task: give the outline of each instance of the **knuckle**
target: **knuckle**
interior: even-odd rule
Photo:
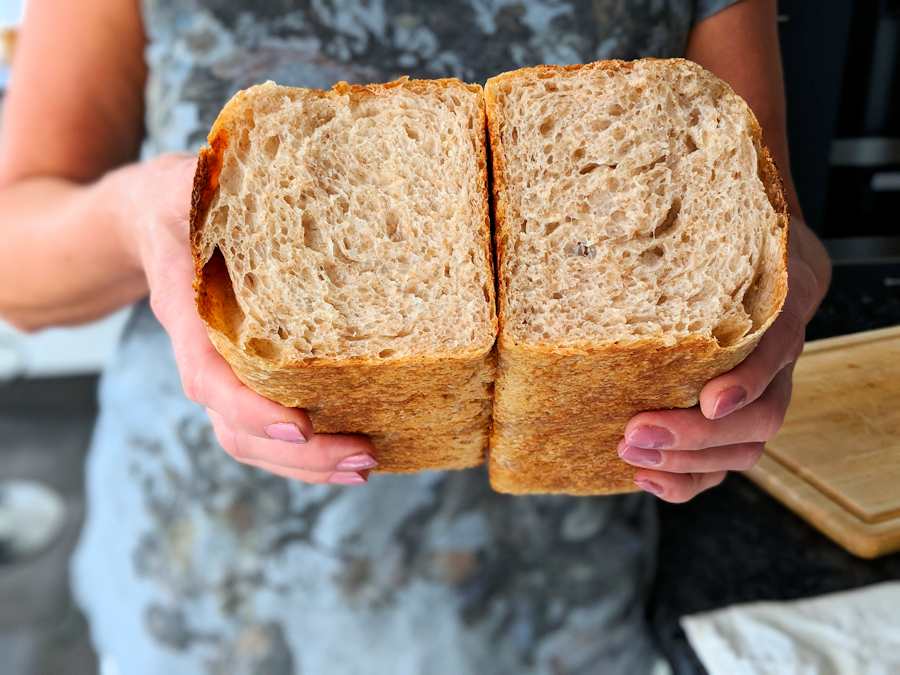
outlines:
[[[228,430],[222,428],[218,425],[214,425],[214,434],[219,444],[226,453],[231,456],[234,456],[234,435]]]
[[[781,428],[786,413],[784,406],[778,405],[773,405],[767,417],[766,436],[763,440],[768,441],[775,437]]]
[[[696,474],[690,474],[690,480],[686,481],[680,481],[676,484],[666,491],[666,498],[668,502],[679,504],[687,502],[695,496],[697,492],[696,482]]]
[[[690,453],[682,451],[661,451],[662,457],[661,463],[657,469],[665,471],[669,471],[675,473],[684,473],[689,469],[690,457],[686,456]]]
[[[201,403],[203,398],[203,384],[202,369],[188,368],[181,374],[182,386],[185,396],[194,402]]]
[[[737,470],[744,471],[751,469],[759,460],[763,451],[763,445],[753,445],[747,447],[742,451],[740,459],[736,468]]]
[[[234,459],[242,463],[249,458],[246,450],[243,435],[233,431],[232,435],[231,450],[228,454]]]

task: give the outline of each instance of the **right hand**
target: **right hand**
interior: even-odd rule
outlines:
[[[368,470],[375,466],[371,441],[364,436],[315,434],[309,417],[303,410],[284,407],[260,396],[242,384],[209,341],[205,326],[196,311],[193,288],[193,263],[189,245],[189,212],[196,157],[184,155],[165,155],[156,159],[121,169],[115,175],[126,206],[124,218],[118,219],[124,229],[121,234],[125,248],[131,255],[133,264],[144,270],[149,288],[151,308],[171,339],[183,388],[187,397],[205,407],[218,440],[227,453],[240,462],[261,468],[278,475],[311,483],[361,484],[366,482]]]

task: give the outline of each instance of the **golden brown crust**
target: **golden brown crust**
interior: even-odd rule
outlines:
[[[493,489],[513,494],[552,493],[591,495],[632,491],[634,469],[619,459],[616,450],[627,421],[635,414],[647,410],[696,406],[699,392],[707,381],[737,365],[752,351],[777,314],[786,295],[787,209],[780,178],[762,139],[761,129],[750,111],[752,132],[759,156],[759,174],[776,214],[781,231],[782,265],[775,283],[775,309],[767,321],[752,335],[731,346],[721,347],[714,338],[695,336],[669,346],[659,339],[647,339],[628,343],[522,344],[510,339],[505,330],[507,282],[503,273],[509,233],[505,156],[503,150],[503,118],[500,99],[505,85],[521,77],[573,75],[585,69],[619,70],[633,68],[635,62],[605,61],[582,65],[532,67],[502,74],[487,81],[485,91],[492,169],[498,276],[499,355],[488,465]],[[734,93],[722,82],[723,91]]]
[[[208,328],[210,339],[241,381],[256,392],[287,407],[306,408],[317,433],[365,433],[374,440],[380,471],[415,471],[425,469],[455,469],[481,465],[487,445],[494,371],[493,345],[497,327],[493,282],[488,285],[491,324],[488,338],[464,351],[383,358],[309,358],[278,364],[238,345],[228,317],[241,311],[234,301],[228,271],[221,254],[204,253],[200,246],[207,210],[218,186],[218,176],[229,141],[244,120],[246,92],[239,92],[223,109],[209,133],[210,147],[201,150],[194,182],[190,223],[197,307]],[[483,208],[482,239],[487,272],[493,279],[488,195],[484,105],[480,85],[469,85],[453,78],[437,80],[411,80],[405,77],[386,84],[352,85],[338,81],[330,91],[313,92],[323,96],[348,96],[355,98],[378,96],[399,86],[418,93],[434,92],[434,88],[458,87],[478,95],[478,120],[473,131]]]

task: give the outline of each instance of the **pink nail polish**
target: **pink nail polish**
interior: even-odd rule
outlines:
[[[662,461],[662,455],[660,450],[639,448],[630,446],[626,446],[620,454],[621,458],[631,463],[641,466],[652,467],[658,466]]]
[[[658,426],[647,425],[640,426],[630,432],[626,438],[628,445],[635,446],[642,448],[666,448],[671,447],[675,441],[673,434],[669,430]]]
[[[366,483],[366,479],[358,473],[354,472],[343,472],[339,471],[331,474],[328,482],[334,484],[353,485],[357,485]]]
[[[663,488],[658,484],[652,481],[645,479],[637,479],[633,482],[641,489],[658,497],[663,497]]]
[[[717,397],[712,416],[714,420],[728,415],[738,409],[747,399],[747,392],[743,387],[735,386],[725,390]]]
[[[292,423],[285,423],[274,423],[265,427],[265,431],[268,437],[274,440],[297,443],[304,443],[308,440],[297,425]]]
[[[367,454],[358,454],[344,458],[336,465],[336,469],[340,471],[355,471],[374,468],[373,467],[377,466],[377,461],[371,456]]]

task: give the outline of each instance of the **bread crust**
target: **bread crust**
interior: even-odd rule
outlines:
[[[488,439],[495,363],[493,348],[498,326],[493,282],[488,285],[490,320],[489,336],[467,349],[407,356],[331,358],[307,358],[280,363],[239,346],[229,326],[229,313],[235,311],[229,276],[210,265],[212,254],[201,245],[208,209],[216,191],[226,148],[250,109],[246,104],[253,89],[238,92],[221,111],[208,136],[209,146],[200,151],[193,187],[190,220],[190,240],[195,269],[194,284],[197,310],[207,325],[210,340],[242,382],[261,395],[285,406],[306,409],[317,433],[364,433],[374,441],[379,471],[406,472],[427,469],[458,469],[483,464]],[[464,83],[456,79],[414,80],[404,77],[385,84],[353,85],[339,81],[329,91],[303,90],[321,96],[377,97],[399,87],[415,93],[430,93],[437,89],[460,88],[477,95],[479,123],[472,130],[482,202],[481,237],[487,276],[493,280],[490,215],[488,201],[485,112],[481,86]]]
[[[638,62],[611,60],[581,65],[532,67],[503,73],[486,81],[485,93],[492,171],[498,293],[498,366],[488,464],[491,485],[495,490],[512,494],[545,493],[596,495],[634,491],[634,469],[619,458],[616,450],[628,419],[641,411],[695,406],[704,383],[736,366],[753,350],[780,310],[787,292],[788,211],[781,179],[762,137],[762,129],[748,106],[752,138],[758,155],[758,173],[778,219],[781,252],[779,272],[774,282],[775,306],[767,320],[735,344],[723,347],[713,337],[691,336],[669,346],[662,338],[592,343],[588,341],[565,345],[517,342],[506,333],[507,289],[504,266],[511,225],[508,218],[507,173],[502,133],[504,124],[500,99],[504,84],[524,77],[572,75],[587,70],[632,70]],[[697,70],[724,93],[735,95],[729,86],[689,60],[670,60]]]

